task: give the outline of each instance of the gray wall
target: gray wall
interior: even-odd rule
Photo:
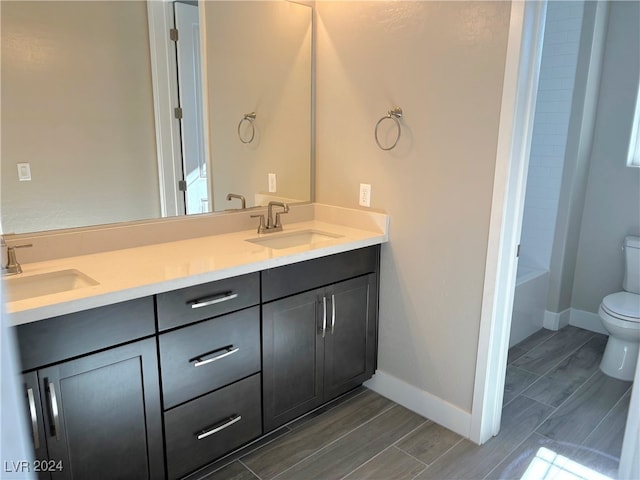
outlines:
[[[572,296],[572,307],[589,312],[597,312],[599,303],[605,295],[622,289],[623,267],[623,253],[621,247],[624,236],[630,234],[640,235],[640,169],[625,166],[636,96],[640,78],[640,2],[626,2],[618,1],[611,3],[610,7],[604,59],[588,178]]]
[[[547,308],[549,312],[560,313],[570,308],[584,205],[594,132],[608,17],[608,5],[604,2],[585,2],[584,12],[569,124],[557,218],[550,268]]]
[[[2,176],[2,221],[5,231],[19,233],[101,224],[159,217],[160,211],[159,192],[146,4],[140,1],[118,2],[46,2],[2,2],[1,72],[2,76],[1,106],[2,124],[1,164]],[[18,182],[16,163],[30,162],[32,181]]]
[[[390,243],[383,247],[380,307],[379,370],[469,412],[471,408],[475,371],[503,81],[511,4],[504,2],[324,2],[316,2],[318,18],[317,73],[317,202],[357,208],[359,182],[372,184],[371,207],[385,210],[390,216]],[[395,103],[404,109],[402,137],[396,149],[384,153],[374,142],[374,125]]]

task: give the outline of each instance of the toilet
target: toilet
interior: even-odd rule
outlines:
[[[607,375],[622,380],[631,381],[634,376],[640,343],[640,237],[627,236],[624,243],[625,261],[625,274],[623,282],[624,291],[611,294],[605,297],[602,301],[599,308],[599,315],[605,328],[609,333],[609,337],[601,363],[599,368]]]

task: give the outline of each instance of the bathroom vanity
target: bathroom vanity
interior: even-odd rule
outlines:
[[[211,270],[208,275],[184,276],[156,284],[156,293],[114,302],[87,297],[79,303],[97,301],[103,305],[16,325],[25,389],[25,410],[43,478],[181,478],[363,383],[374,374],[376,359],[380,243],[386,241],[386,232],[370,233],[369,240],[340,238],[303,247],[286,248],[252,247],[272,258],[264,261],[240,261],[235,270],[254,270],[231,276]],[[172,290],[166,287],[185,282],[190,285]],[[198,281],[210,277],[222,277],[211,281]]]

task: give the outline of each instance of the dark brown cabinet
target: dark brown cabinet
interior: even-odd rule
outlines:
[[[348,255],[344,257],[344,269],[336,268],[331,259],[327,264],[313,260],[308,266],[309,272],[305,274],[297,263],[295,274],[307,278],[315,276],[324,279],[339,279],[354,272],[362,275],[264,304],[262,317],[263,381],[263,404],[265,433],[352,389],[371,377],[375,369],[377,336],[378,289],[377,284],[377,253],[371,257],[371,262],[361,262],[363,256],[368,257],[371,251],[355,251],[351,259],[356,260],[357,268],[350,268]],[[288,278],[288,273],[284,270],[272,274],[273,278]]]
[[[333,285],[326,288],[326,299],[330,298],[331,308],[325,336],[325,351],[323,383],[324,400],[327,401],[359,385],[371,377],[375,371],[377,323],[377,278],[375,274],[371,274]]]
[[[260,274],[254,273],[157,295],[157,312],[160,330],[174,328],[160,332],[158,336],[163,397],[167,475],[170,480],[179,478],[262,435],[261,381]]]
[[[259,373],[177,407],[165,413],[166,447],[168,478],[175,479],[187,474],[238,447],[260,436],[262,431],[260,374]]]
[[[18,326],[16,330],[22,364],[27,425],[33,437],[35,457],[46,470],[39,474],[40,479],[176,479],[188,474],[293,419],[350,390],[371,377],[375,369],[377,337],[379,245],[168,292]]]
[[[215,318],[167,333],[159,336],[160,361],[162,374],[163,402],[165,410],[173,407],[255,373],[261,371],[260,338],[260,306],[250,308]]]
[[[40,478],[63,479],[164,479],[161,415],[157,374],[158,370],[155,343],[154,339],[147,339],[39,369],[24,375],[26,403],[38,464],[41,469]]]

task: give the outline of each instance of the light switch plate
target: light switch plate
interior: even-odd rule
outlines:
[[[276,178],[276,174],[274,173],[269,173],[268,176],[268,191],[271,193],[275,193],[277,190]]]
[[[28,163],[18,163],[17,166],[18,173],[18,177],[19,181],[31,181],[31,177],[30,164]]]
[[[370,207],[371,191],[371,185],[369,184],[360,184],[359,203],[360,206]]]

